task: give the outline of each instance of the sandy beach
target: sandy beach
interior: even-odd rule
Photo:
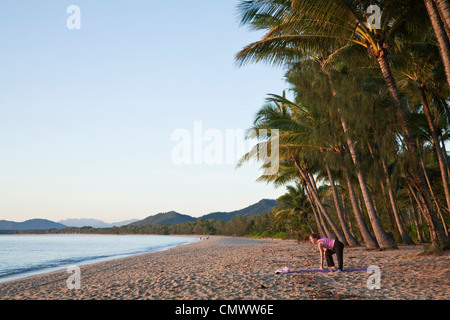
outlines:
[[[80,270],[81,288],[69,290],[66,283],[69,276],[65,270],[0,284],[0,299],[5,300],[145,300],[212,300],[219,299],[232,300],[236,299],[257,300],[312,300],[321,299],[330,300],[349,299],[372,300],[421,300],[425,299],[446,300],[450,299],[450,254],[434,255],[419,255],[424,249],[420,246],[401,246],[399,250],[381,251],[368,251],[363,247],[345,248],[344,257],[344,268],[359,268],[374,265],[379,266],[381,272],[380,289],[369,289],[367,283],[370,274],[364,271],[347,273],[303,273],[275,274],[275,270],[289,266],[291,270],[310,269],[318,269],[320,263],[316,247],[308,242],[301,242],[286,240],[258,240],[217,236],[210,236],[208,240],[203,240],[187,245],[180,246],[164,251],[138,255],[126,258],[82,266]]]

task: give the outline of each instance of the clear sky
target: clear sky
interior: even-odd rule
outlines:
[[[245,130],[251,126],[254,116],[268,93],[280,94],[285,87],[282,69],[263,65],[234,66],[234,56],[243,46],[259,39],[261,35],[239,26],[236,15],[237,0],[175,0],[169,1],[139,0],[125,1],[3,0],[0,7],[0,219],[19,221],[38,217],[57,221],[68,218],[95,218],[110,222],[147,216],[172,210],[197,217],[213,211],[230,211],[243,208],[264,198],[276,198],[286,191],[255,181],[261,173],[256,164],[237,169],[225,159],[229,154],[223,154],[224,164],[192,163],[174,163],[173,150],[181,142],[174,139],[174,132],[190,133],[193,142],[201,126],[200,141],[205,152],[210,136],[226,139],[228,131]],[[71,4],[80,7],[80,29],[68,29],[66,22],[71,15],[65,12]]]

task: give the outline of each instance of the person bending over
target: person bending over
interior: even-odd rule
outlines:
[[[327,262],[327,266],[332,269],[336,269],[335,266],[332,255],[336,253],[336,255],[338,262],[338,270],[343,271],[343,254],[344,244],[337,239],[322,238],[317,234],[310,234],[310,243],[318,244],[319,254],[320,252],[321,269],[323,269],[323,261],[324,255]]]

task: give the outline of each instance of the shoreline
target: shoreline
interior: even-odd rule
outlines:
[[[155,251],[151,251],[138,253],[126,253],[110,256],[85,260],[81,260],[77,262],[73,263],[63,263],[57,266],[40,269],[35,269],[15,274],[8,275],[0,278],[0,285],[4,283],[8,283],[12,281],[17,281],[22,280],[33,277],[50,274],[57,272],[61,272],[69,267],[74,265],[81,266],[105,262],[108,262],[121,259],[128,258],[142,254],[146,254],[150,253],[163,251],[172,249],[173,248],[172,244],[169,248],[161,249]],[[133,234],[119,234],[113,236],[147,236],[170,237],[197,238],[197,235],[151,235],[141,234],[137,235]],[[84,234],[71,233],[69,234],[18,234],[13,236],[29,236],[37,235],[42,236],[46,235],[50,236],[71,235],[86,235]],[[104,236],[106,234],[85,234],[89,236],[94,235]],[[189,244],[191,243],[184,243],[175,245],[175,247]],[[198,241],[197,239],[194,243]]]
[[[363,247],[346,247],[344,253],[344,269],[367,267],[371,265],[379,266],[381,271],[380,289],[369,290],[367,286],[367,279],[371,276],[367,272],[335,273],[275,274],[276,270],[290,265],[291,270],[308,269],[317,269],[320,263],[316,247],[306,242],[297,243],[297,240],[261,239],[219,236],[210,236],[208,240],[203,240],[177,246],[167,250],[140,254],[122,258],[80,266],[81,289],[68,289],[66,282],[70,275],[64,270],[0,283],[0,300],[235,300],[334,300],[338,299],[355,300],[421,300],[425,299],[446,300],[450,299],[450,254],[436,255],[419,255],[423,250],[422,246],[400,246],[398,250],[380,251],[368,251]]]

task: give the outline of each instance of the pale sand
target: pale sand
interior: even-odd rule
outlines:
[[[298,299],[302,300],[321,299],[431,299],[446,300],[450,298],[450,257],[448,253],[441,255],[417,256],[423,250],[421,246],[402,247],[398,250],[384,251],[367,251],[362,247],[352,248],[346,247],[344,254],[344,268],[357,268],[378,265],[381,270],[381,289],[368,290],[367,286],[368,272],[341,273],[275,274],[276,270],[290,265],[291,269],[318,269],[319,261],[316,246],[306,242],[271,240],[256,240],[216,236],[209,239],[159,252],[137,255],[132,257],[89,265],[81,266],[81,289],[67,290],[66,281],[69,276],[65,270],[53,273],[0,284],[0,299],[93,299],[98,300],[131,299],[191,300],[230,299],[270,299],[277,300]]]

